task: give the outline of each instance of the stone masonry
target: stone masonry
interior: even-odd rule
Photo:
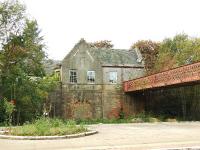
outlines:
[[[139,57],[138,52],[134,51],[110,49],[102,49],[92,48],[82,39],[77,43],[68,55],[64,58],[62,62],[61,73],[61,80],[62,84],[61,88],[62,92],[62,103],[63,117],[66,118],[87,119],[98,118],[119,118],[122,112],[127,116],[135,113],[138,111],[142,111],[142,104],[138,104],[137,98],[133,100],[129,95],[124,95],[122,88],[122,83],[127,80],[143,76],[144,74],[144,66],[142,62]]]

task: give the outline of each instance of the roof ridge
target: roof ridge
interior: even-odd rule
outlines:
[[[121,51],[122,52],[133,53],[133,51],[131,51],[128,49],[114,49],[100,48],[89,48],[92,50],[98,50],[102,51],[100,50],[109,51],[113,51],[120,52]]]

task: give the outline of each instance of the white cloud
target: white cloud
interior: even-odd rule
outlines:
[[[82,37],[88,41],[105,40],[103,39],[112,40],[116,48],[129,48],[133,42],[144,39],[161,40],[166,37],[171,37],[180,32],[184,32],[192,36],[198,36],[200,32],[200,21],[199,19],[200,9],[198,8],[200,1],[196,0],[23,0],[27,7],[28,13],[36,19],[41,29],[48,47],[48,53],[50,58],[61,59],[72,49],[74,45]]]

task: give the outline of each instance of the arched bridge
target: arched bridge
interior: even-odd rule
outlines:
[[[162,72],[139,78],[127,81],[126,80],[123,84],[124,88],[124,92],[134,92],[148,89],[152,89],[157,88],[171,86],[176,86],[185,84],[189,84],[196,83],[200,82],[200,62],[199,62],[183,66],[173,69]]]

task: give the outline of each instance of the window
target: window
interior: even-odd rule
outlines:
[[[94,83],[95,81],[95,71],[87,71],[87,81],[90,83]]]
[[[73,69],[69,71],[70,81],[70,83],[77,83],[77,70]]]
[[[109,82],[112,83],[117,83],[117,72],[115,71],[111,71],[113,72],[109,72]]]

